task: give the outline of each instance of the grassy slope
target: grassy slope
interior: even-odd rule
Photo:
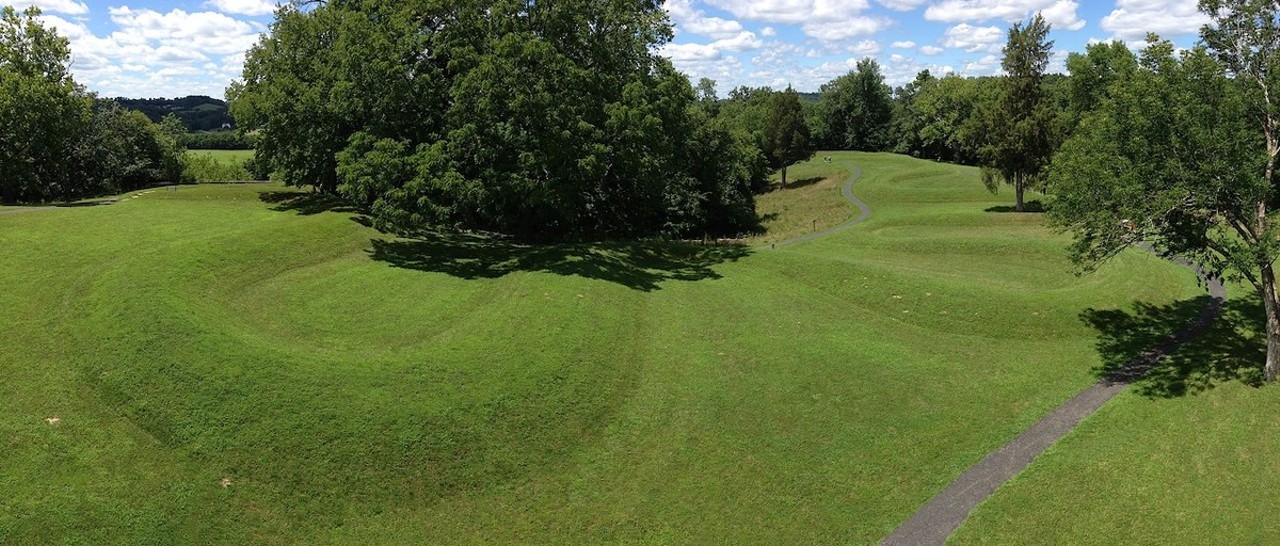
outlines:
[[[752,243],[774,243],[811,232],[835,226],[847,220],[852,216],[854,209],[841,195],[841,189],[851,172],[845,163],[826,163],[819,159],[788,168],[788,187],[767,192],[757,197],[757,211],[764,219],[765,233],[752,238]],[[775,184],[781,179],[776,173],[773,177]]]
[[[1188,344],[1156,370],[1152,376],[1109,403],[983,504],[953,537],[951,543],[1029,544],[1098,542],[1133,544],[1280,544],[1280,525],[1274,519],[1276,491],[1280,489],[1280,468],[1275,459],[1280,447],[1280,393],[1274,387],[1257,390],[1231,378],[1242,370],[1248,375],[1266,357],[1259,299],[1247,288],[1232,286],[1226,312],[1209,333]],[[1197,305],[1177,305],[1172,308],[1130,313],[1123,324],[1137,331],[1152,316],[1183,316]],[[1153,331],[1164,333],[1170,328],[1163,324]]]
[[[117,206],[0,216],[0,306],[10,311],[0,336],[0,543],[5,541],[366,543],[373,542],[874,542],[968,466],[1092,380],[1094,332],[1076,317],[1082,309],[1122,307],[1137,298],[1159,304],[1197,293],[1188,273],[1141,253],[1127,253],[1099,275],[1076,279],[1061,256],[1062,240],[1041,228],[1036,217],[982,212],[1010,198],[985,194],[974,170],[885,155],[835,154],[865,169],[856,191],[875,211],[866,223],[826,239],[719,263],[627,247],[571,247],[535,252],[454,241],[391,246],[341,213],[299,214],[272,210],[257,198],[262,187],[209,186],[154,193]],[[370,246],[402,266],[370,259]]]

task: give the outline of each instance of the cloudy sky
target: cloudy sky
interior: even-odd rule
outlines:
[[[661,50],[692,78],[709,77],[717,81],[721,94],[738,85],[785,87],[789,84],[803,91],[816,91],[821,84],[851,69],[858,59],[869,56],[879,60],[891,85],[907,82],[921,69],[970,75],[989,75],[999,71],[999,54],[1009,24],[1040,10],[1052,25],[1058,67],[1068,51],[1082,51],[1089,41],[1116,39],[1137,42],[1149,31],[1158,32],[1182,46],[1192,45],[1203,19],[1191,0],[668,0],[667,8],[677,29],[675,41]],[[240,74],[244,52],[270,24],[276,0],[16,0],[0,0],[20,8],[35,4],[45,11],[47,21],[71,40],[76,80],[105,96],[170,97],[199,94],[221,97],[228,82]]]

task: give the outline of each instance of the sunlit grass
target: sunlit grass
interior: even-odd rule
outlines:
[[[880,539],[968,466],[1093,381],[1095,331],[1078,319],[1086,308],[1124,308],[1137,299],[1161,305],[1199,294],[1189,273],[1141,252],[1126,253],[1099,274],[1077,278],[1063,255],[1064,239],[1044,229],[1038,216],[985,212],[1012,199],[985,193],[975,170],[888,155],[837,153],[832,163],[793,168],[842,181],[852,162],[864,170],[855,192],[874,209],[864,225],[783,250],[712,251],[630,244],[529,247],[465,236],[394,242],[352,220],[353,212],[273,186],[199,186],[149,194],[117,205],[0,216],[0,308],[7,309],[0,344],[0,542],[198,543],[871,543]],[[761,210],[848,210],[835,185],[782,190]]]

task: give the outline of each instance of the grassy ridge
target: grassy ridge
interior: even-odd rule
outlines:
[[[783,251],[700,250],[621,244],[532,247],[461,237],[390,241],[303,195],[278,194],[280,187],[204,186],[150,194],[115,206],[0,216],[0,304],[12,314],[0,334],[0,459],[13,462],[0,467],[0,542],[83,541],[98,543],[199,542],[875,542],[968,466],[1093,380],[1095,330],[1079,321],[1080,310],[1123,308],[1136,299],[1162,305],[1198,293],[1189,274],[1144,253],[1127,253],[1097,276],[1073,277],[1062,255],[1062,239],[1043,230],[1035,216],[985,212],[1010,200],[985,193],[974,170],[885,155],[835,153],[837,171],[853,160],[865,170],[857,192],[874,210],[871,220],[848,231]]]

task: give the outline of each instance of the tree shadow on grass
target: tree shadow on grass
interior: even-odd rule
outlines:
[[[1103,362],[1094,372],[1104,381],[1132,383],[1140,394],[1152,398],[1169,398],[1201,393],[1225,382],[1236,380],[1255,386],[1260,385],[1266,353],[1265,335],[1259,335],[1264,326],[1261,302],[1256,296],[1227,302],[1215,309],[1216,304],[1209,295],[1165,305],[1137,303],[1132,310],[1085,310],[1080,319],[1099,332],[1097,347]]]
[[[1043,202],[1038,200],[1024,202],[1024,212],[1029,213],[1040,213],[1045,212],[1045,208]],[[1017,212],[1015,205],[1001,205],[987,208],[984,212],[999,213],[1012,213]]]
[[[431,234],[419,238],[390,240],[374,239],[370,254],[372,258],[401,268],[441,273],[464,279],[497,278],[513,273],[539,271],[611,282],[642,291],[655,291],[666,281],[696,281],[722,278],[712,266],[740,259],[751,252],[748,247],[736,245],[698,245],[685,243],[644,241],[632,242],[571,243],[542,245],[524,244],[502,238],[465,234]]]
[[[816,184],[827,179],[823,177],[808,177],[810,178],[799,179],[790,181],[784,186],[779,186],[773,189],[774,191],[796,189]]]
[[[274,205],[271,210],[282,211],[294,211],[301,215],[312,215],[327,212],[352,213],[363,214],[362,210],[352,202],[334,194],[319,192],[293,191],[264,191],[259,194],[259,199],[263,202]]]

